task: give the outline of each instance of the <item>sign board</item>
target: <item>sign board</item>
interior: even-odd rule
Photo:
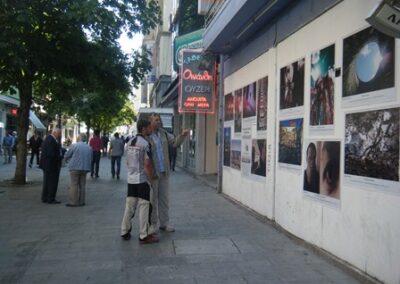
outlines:
[[[204,29],[200,29],[200,30],[195,31],[175,38],[174,45],[174,70],[177,71],[179,66],[182,64],[182,50],[185,49],[197,49],[202,48],[203,43],[202,39],[204,31]]]
[[[390,36],[400,38],[400,10],[395,8],[387,2],[383,1],[377,8],[370,17],[365,20],[369,23],[375,28],[379,31],[386,34]]]
[[[215,70],[215,61],[213,56],[204,54],[201,49],[186,49],[182,51],[182,63],[180,73],[179,104],[179,112],[213,113],[214,113]]]

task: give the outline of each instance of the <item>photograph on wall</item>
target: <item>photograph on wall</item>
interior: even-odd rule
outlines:
[[[242,89],[239,89],[234,92],[234,108],[235,106],[234,115],[234,132],[236,133],[241,132],[242,128]]]
[[[231,168],[239,170],[241,169],[241,140],[231,140]]]
[[[340,199],[340,150],[340,141],[308,141],[305,145],[305,159],[306,165],[303,174],[303,190],[307,193],[312,193],[320,196],[324,198],[328,197],[336,199]]]
[[[400,116],[400,107],[387,109],[377,110],[347,114],[345,120],[345,162],[344,164],[346,177],[350,177],[350,181],[358,181],[367,183],[373,187],[390,189],[395,187],[400,194],[399,175],[399,159],[400,155],[399,150]],[[350,176],[363,177],[356,180]]]
[[[252,132],[251,125],[247,123],[243,125],[242,131],[242,135],[241,162],[241,170],[243,175],[245,176],[249,176],[251,172],[251,147],[252,149],[251,132]]]
[[[253,82],[243,88],[243,118],[255,117],[256,115],[256,82]]]
[[[379,100],[379,101],[395,99],[395,93],[390,91],[383,91],[394,87],[395,75],[395,43],[394,38],[386,35],[378,31],[371,27],[369,27],[361,31],[348,37],[343,40],[343,86],[342,93],[344,105],[362,101],[367,104],[372,100]]]
[[[230,94],[225,95],[225,99],[224,114],[224,121],[229,121],[233,120],[234,116],[234,99],[232,93],[228,93]]]
[[[331,45],[323,49],[316,51],[311,54],[311,73],[310,80],[311,84],[310,93],[310,124],[312,130],[317,125],[320,130],[322,126],[334,125],[334,96],[335,64],[335,45]]]
[[[230,166],[231,147],[231,127],[225,127],[224,130],[224,166]]]
[[[279,136],[279,163],[282,163],[296,165],[301,165],[302,145],[303,122],[303,118],[299,118],[297,119],[293,119],[280,121]]]
[[[254,139],[252,140],[251,161],[251,173],[259,176],[266,177],[266,157],[267,159],[266,150],[266,139]]]
[[[267,129],[267,119],[268,97],[268,77],[265,77],[257,81],[257,131],[266,131]]]
[[[280,110],[283,110],[303,106],[304,104],[304,92],[305,70],[305,57],[299,60],[280,69]]]

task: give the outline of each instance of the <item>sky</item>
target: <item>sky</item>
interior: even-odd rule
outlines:
[[[135,34],[133,38],[131,39],[130,40],[126,34],[123,34],[120,39],[119,42],[122,48],[122,50],[126,53],[130,53],[132,49],[139,49],[142,43],[143,35],[141,34]]]

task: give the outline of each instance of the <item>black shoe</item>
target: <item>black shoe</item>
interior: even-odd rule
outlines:
[[[127,233],[121,236],[123,239],[123,240],[127,240],[126,241],[131,239],[131,235],[130,232]]]
[[[32,168],[32,164],[29,164],[29,168]]]
[[[120,178],[120,176],[118,174],[117,177],[118,181]]]
[[[98,174],[97,176],[96,174],[95,178],[99,178]]]
[[[57,200],[51,200],[53,201],[49,201],[48,204],[59,204],[62,202]]]

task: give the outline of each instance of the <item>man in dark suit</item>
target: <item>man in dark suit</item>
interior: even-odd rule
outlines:
[[[61,137],[61,129],[57,128],[54,128],[51,134],[47,136],[42,145],[42,153],[40,161],[40,166],[43,171],[44,176],[43,180],[42,201],[44,203],[54,204],[58,204],[62,202],[56,200],[55,198],[58,186],[59,176],[61,167],[62,155],[62,149],[59,141]]]

